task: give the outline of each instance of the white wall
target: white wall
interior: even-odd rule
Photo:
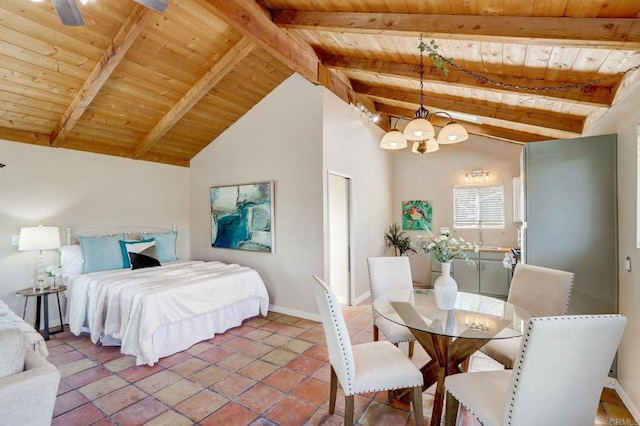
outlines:
[[[352,279],[354,284],[353,301],[355,305],[369,294],[369,285],[366,258],[372,256],[380,256],[386,253],[383,236],[392,219],[392,161],[391,152],[379,149],[379,142],[384,133],[379,127],[363,117],[362,113],[346,104],[331,92],[323,89],[323,118],[324,166],[323,171],[324,191],[327,195],[327,176],[329,171],[340,173],[351,178],[352,190],[352,230],[353,246]],[[329,275],[329,242],[327,233],[325,239],[325,276]]]
[[[323,189],[322,156],[322,88],[314,86],[298,75],[293,75],[273,91],[191,161],[191,254],[194,259],[217,260],[242,264],[255,268],[261,275],[266,284],[273,310],[305,317],[317,311],[311,291],[312,274],[323,276]],[[211,247],[210,186],[249,183],[261,181],[275,181],[275,253],[261,253]]]
[[[329,247],[326,218],[327,177],[330,170],[352,178],[352,190],[355,299],[360,299],[368,294],[368,278],[365,258],[384,254],[382,234],[390,219],[391,179],[391,160],[389,154],[378,149],[381,130],[324,88],[314,86],[295,73],[191,161],[191,253],[193,258],[241,263],[252,267],[259,271],[269,291],[271,310],[314,319],[317,311],[311,291],[312,276],[329,277]],[[211,248],[210,186],[255,182],[275,180],[275,214],[276,250],[273,254]]]
[[[637,204],[637,172],[638,162],[636,126],[640,125],[640,87],[636,87],[632,92],[628,94],[594,125],[588,131],[585,135],[593,135],[617,133],[618,213],[619,301],[619,312],[627,317],[628,322],[618,354],[618,368],[617,378],[629,399],[626,403],[633,410],[636,420],[640,420],[640,259],[640,251],[636,246],[636,222],[638,213]],[[627,272],[624,267],[624,262],[627,255],[632,261],[632,272]]]
[[[484,245],[517,247],[517,230],[521,223],[513,223],[512,178],[520,175],[520,156],[522,146],[470,134],[470,139],[458,144],[442,145],[436,153],[421,155],[411,153],[408,148],[393,153],[394,186],[393,195],[393,220],[401,226],[402,220],[402,201],[411,200],[431,200],[433,204],[433,233],[438,235],[440,227],[448,227],[457,235],[469,241],[478,242],[478,234],[476,230],[466,230],[454,231],[453,226],[453,185],[464,184],[464,175],[474,169],[481,169],[490,172],[490,183],[504,182],[505,220],[506,226],[504,230],[484,229],[482,233]],[[418,254],[410,256],[414,281],[429,284],[430,280],[431,259]],[[405,231],[412,237],[426,234],[422,231]]]
[[[180,258],[189,258],[189,229],[188,178],[189,170],[185,168],[63,149],[10,142],[0,140],[0,161],[7,166],[0,170],[0,277],[0,298],[20,314],[25,300],[14,295],[16,291],[31,286],[35,278],[37,252],[20,252],[11,243],[11,235],[18,235],[21,227],[43,225],[60,227],[61,241],[65,242],[65,227],[71,227],[75,232],[103,226],[138,225],[169,227],[175,223],[178,230],[178,253]],[[58,250],[43,251],[44,267],[60,262]],[[27,320],[32,322],[35,314],[34,300],[30,300]],[[51,324],[59,324],[57,312],[50,312]]]

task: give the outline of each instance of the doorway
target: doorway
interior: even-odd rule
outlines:
[[[351,178],[331,172],[328,173],[328,200],[329,222],[329,270],[330,284],[340,302],[351,306],[351,251],[350,236],[351,230],[350,217],[351,195]]]

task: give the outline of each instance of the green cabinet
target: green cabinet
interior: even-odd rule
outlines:
[[[511,274],[511,270],[503,267],[502,260],[505,254],[501,252],[488,252],[482,251],[478,253],[474,253],[469,257],[475,260],[476,264],[471,266],[461,259],[454,259],[452,268],[453,272],[452,275],[456,282],[460,291],[476,293],[499,298],[506,299],[508,295]]]
[[[458,286],[459,291],[475,293],[480,293],[480,276],[479,272],[480,268],[479,255],[474,253],[468,257],[476,261],[475,265],[468,265],[464,259],[453,259],[453,271],[452,275]]]

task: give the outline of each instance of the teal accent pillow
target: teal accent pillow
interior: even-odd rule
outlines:
[[[152,237],[151,239],[142,241],[140,240],[136,240],[132,241],[128,240],[120,240],[119,242],[121,250],[123,263],[123,268],[131,268],[129,252],[140,252],[134,248],[136,245],[145,244],[149,242],[153,242],[154,240]],[[155,250],[154,253],[155,256]]]
[[[124,264],[119,241],[125,238],[123,233],[112,236],[87,237],[79,236],[78,239],[82,248],[84,260],[83,273],[117,269],[122,269]]]
[[[158,233],[141,233],[140,236],[142,240],[149,240],[154,239],[156,243],[157,259],[161,262],[170,262],[178,260],[176,247],[177,231],[170,231],[172,232]]]

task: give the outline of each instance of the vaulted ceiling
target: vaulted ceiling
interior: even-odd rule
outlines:
[[[472,115],[479,119],[475,124],[461,121],[470,133],[518,143],[577,137],[640,81],[640,2],[633,0],[172,0],[162,14],[129,0],[92,0],[85,5],[77,3],[86,25],[75,27],[62,25],[50,1],[4,0],[0,1],[0,139],[80,150],[182,166],[294,72],[329,89],[348,103],[359,105],[382,118],[377,124],[388,130],[390,117],[412,116],[420,101],[418,36],[438,44],[437,53],[452,61],[446,73],[425,57],[424,104],[429,110]],[[431,120],[438,126],[449,121],[439,115]]]

